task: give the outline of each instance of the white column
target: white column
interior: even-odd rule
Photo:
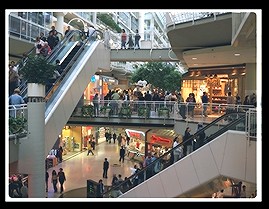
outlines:
[[[96,27],[96,25],[97,13],[95,12],[93,12],[93,17],[92,21],[94,26]]]
[[[63,34],[64,36],[64,17],[65,13],[61,12],[56,12],[54,13],[57,19],[55,27],[57,31]]]
[[[139,12],[139,16],[138,23],[139,28],[138,28],[140,36],[141,36],[141,39],[139,40],[144,40],[144,12]]]
[[[30,91],[28,83],[28,104],[27,102],[28,116],[27,120],[28,122],[28,136],[25,140],[20,140],[19,155],[18,166],[19,172],[24,174],[28,174],[28,190],[29,198],[46,198],[45,183],[45,160],[46,156],[45,151],[45,108],[44,95],[39,95],[34,93],[39,93],[44,94],[45,90],[44,91],[45,86],[40,84],[35,84],[40,86],[36,87],[41,89],[41,91]]]

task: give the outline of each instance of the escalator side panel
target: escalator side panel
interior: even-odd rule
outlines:
[[[46,144],[45,153],[48,153],[54,144],[56,139],[67,122],[81,97],[85,89],[89,83],[92,76],[100,69],[104,69],[108,70],[110,66],[110,57],[109,50],[106,50],[102,42],[97,42],[94,50],[86,48],[79,58],[79,61],[74,64],[75,68],[62,85],[50,104],[46,109],[45,117],[45,138]]]
[[[256,142],[251,143],[250,145],[244,132],[234,131],[228,131],[207,144],[191,153],[186,157],[180,160],[161,172],[120,196],[120,198],[141,198],[145,197],[156,198],[193,197],[198,196],[202,194],[207,195],[212,194],[217,189],[224,188],[226,177],[256,184]],[[221,186],[218,182],[222,182]]]

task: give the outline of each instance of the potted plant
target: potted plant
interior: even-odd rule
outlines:
[[[58,67],[54,64],[48,62],[46,58],[40,55],[35,55],[33,56],[29,56],[27,61],[25,65],[19,70],[19,72],[28,83],[36,83],[45,85],[49,78],[50,78],[53,76],[54,72],[57,68]]]
[[[170,110],[166,107],[161,107],[158,111],[158,115],[159,117],[164,116],[165,118],[169,118],[169,114]]]
[[[150,116],[150,111],[149,107],[143,106],[139,106],[138,109],[138,116],[142,116],[146,118],[149,118]]]
[[[87,117],[93,117],[94,115],[94,106],[92,105],[83,105],[81,109],[81,112],[82,116]]]
[[[26,133],[27,131],[27,119],[24,117],[10,117],[9,120],[9,135],[15,134],[19,134]]]
[[[107,115],[108,117],[112,114],[112,110],[111,106],[105,105],[100,108],[100,113],[104,115]]]
[[[130,106],[122,106],[119,113],[119,117],[127,116],[125,117],[130,118],[132,113],[131,108]]]
[[[46,58],[40,55],[30,55],[26,63],[18,72],[22,75],[23,79],[27,81],[28,89],[28,95],[35,96],[41,96],[45,95],[45,86],[49,79],[53,77],[54,72],[57,68],[57,66],[53,64],[48,62]]]

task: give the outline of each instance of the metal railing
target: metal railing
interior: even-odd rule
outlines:
[[[179,103],[174,101],[142,101],[104,100],[100,100],[96,105],[90,100],[84,100],[84,105],[76,107],[71,117],[87,117],[94,118],[92,117],[107,118],[117,118],[142,119],[147,120],[151,119],[166,120],[185,120],[187,123],[191,121],[198,121],[210,123],[217,118],[222,116],[226,113],[226,109],[233,110],[229,112],[248,112],[249,122],[247,127],[245,130],[249,137],[256,137],[256,126],[257,122],[256,117],[257,113],[255,108],[251,105],[233,105],[213,103],[204,104],[202,103],[187,103],[183,102]],[[15,105],[9,105],[9,113],[10,117],[23,117],[27,119],[27,104],[13,106]],[[205,118],[203,106],[207,104],[207,113],[208,117]],[[224,120],[229,122],[229,116]]]
[[[50,30],[52,30],[45,26],[42,26],[38,24],[22,18],[16,15],[11,13],[10,15],[9,13],[9,34],[20,39],[25,40],[31,43],[34,43],[36,39],[37,36],[40,36],[41,31],[42,32],[47,36]],[[62,33],[58,32],[57,36],[58,36],[61,41],[64,37]]]
[[[170,150],[168,149],[163,153],[155,155],[151,152],[152,160],[147,165],[147,161],[145,157],[145,160],[146,164],[136,172],[121,183],[111,186],[108,190],[104,192],[103,197],[108,198],[116,198],[145,181],[176,162],[182,159],[188,155],[192,152],[200,148],[222,134],[229,130],[241,130],[241,127],[247,127],[246,120],[248,113],[246,112],[235,112],[226,114],[216,119],[210,124],[201,129],[191,136],[186,140],[179,142],[179,144]],[[229,117],[231,120],[227,125],[216,128],[216,124],[221,120],[225,119],[225,117]],[[174,154],[174,151],[179,148],[181,148],[183,153],[178,159],[173,158]],[[205,136],[203,140],[199,138],[201,133],[205,133]]]
[[[99,100],[96,105],[92,100],[84,100],[84,106],[90,105],[94,107],[95,105],[95,109],[89,113],[93,115],[84,115],[85,116],[112,117],[120,117],[125,116],[130,118],[134,118],[138,117],[148,119],[146,118],[181,119],[193,119],[194,117],[207,118],[206,116],[207,115],[214,118],[221,116],[226,113],[227,109],[232,112],[246,112],[250,109],[255,107],[252,105],[229,104],[211,103],[201,103],[181,102],[179,103],[175,101],[147,101],[131,100],[127,101],[121,100]],[[82,106],[77,106],[78,110],[75,110],[72,116],[83,116],[83,114],[81,111]],[[122,110],[129,110],[128,114],[122,114]],[[207,114],[204,113],[204,108],[206,107]],[[104,111],[108,109],[111,111]]]
[[[212,18],[212,20],[216,20],[216,16],[223,14],[229,13],[231,12],[177,12],[173,13],[169,12],[166,16],[166,23],[167,27],[178,24],[183,23],[192,22],[193,25],[197,20]]]

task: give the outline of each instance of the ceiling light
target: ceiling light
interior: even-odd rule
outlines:
[[[240,56],[240,53],[235,53],[234,56]]]
[[[197,60],[197,58],[195,57],[193,57],[192,60]]]

